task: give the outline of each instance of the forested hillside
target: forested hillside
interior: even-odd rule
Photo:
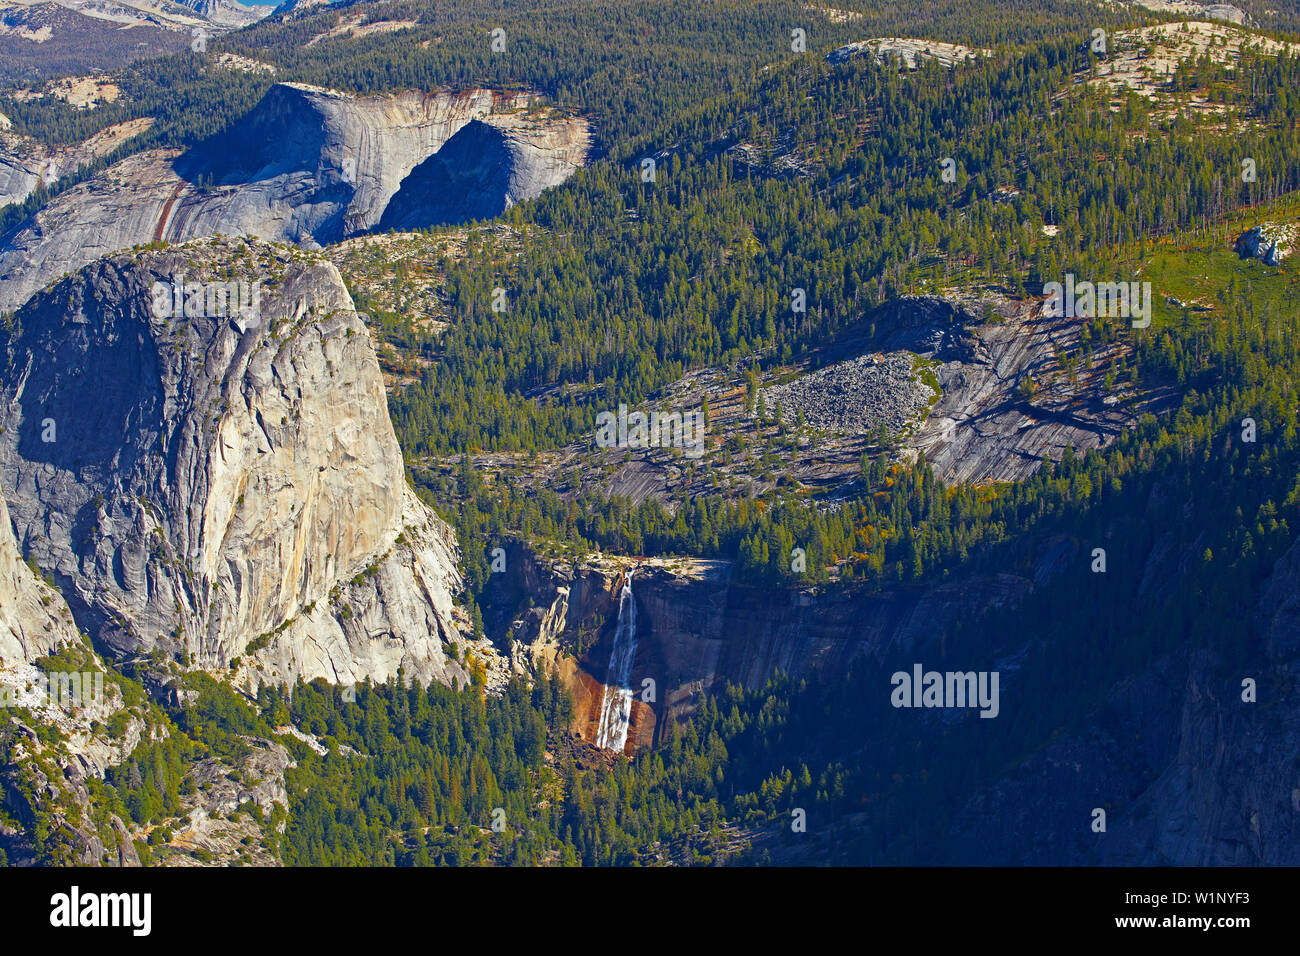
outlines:
[[[1300,10],[1246,2],[1247,25],[1188,27],[1170,11],[1060,0],[793,3],[395,0],[278,16],[212,40],[211,48],[126,67],[115,76],[123,95],[90,111],[8,90],[0,102],[16,133],[50,144],[77,143],[114,123],[149,115],[155,124],[116,153],[0,212],[1,239],[57,195],[133,151],[194,146],[224,131],[281,81],[355,92],[520,90],[591,121],[595,141],[585,169],[493,220],[363,237],[319,252],[337,266],[378,347],[392,420],[413,491],[456,529],[464,587],[454,612],[477,644],[445,643],[466,684],[248,682],[248,669],[197,673],[158,650],[111,660],[144,728],[127,756],[86,786],[89,825],[148,864],[180,861],[306,865],[617,865],[1295,862],[1294,829],[1281,812],[1295,782],[1295,738],[1278,717],[1293,695],[1289,577],[1300,513],[1300,295],[1290,248],[1300,239]],[[611,687],[618,595],[582,595],[584,563],[620,562],[620,587],[647,558],[716,561],[727,575],[716,602],[734,616],[775,592],[794,609],[831,597],[866,611],[915,603],[911,645],[886,633],[846,669],[755,672],[743,648],[708,651],[745,660],[733,673],[685,674],[661,647],[722,640],[693,618],[669,639],[642,623],[660,657],[635,660],[664,685],[640,745],[602,749],[583,723],[583,689]],[[1015,480],[944,480],[915,440],[928,415],[977,366],[993,367],[995,411],[1097,433],[1086,449],[1047,443]],[[846,437],[766,400],[771,391],[858,357],[903,354],[905,375],[933,392],[907,426]],[[970,330],[1044,323],[1045,287],[1066,277],[1147,285],[1152,315],[1072,314],[1047,358],[1005,367]],[[1162,839],[1212,799],[1167,780],[1218,746],[1225,780],[1269,778],[1259,847],[1198,831],[1190,850]],[[915,663],[984,662],[1004,673],[1001,715],[917,713],[890,703],[889,675]],[[76,814],[25,797],[5,804],[0,852],[44,864],[77,860]],[[599,416],[623,407],[699,412],[706,436],[700,449],[597,449]],[[930,351],[902,345],[884,307],[918,297],[954,304]],[[968,604],[928,631],[926,613],[1012,578],[1016,599]],[[1123,822],[1130,842],[1090,840],[1085,814],[1097,804]],[[494,580],[509,546],[554,574],[517,572],[520,595]],[[951,422],[988,447],[1013,440],[976,415]],[[866,43],[915,38],[916,68]],[[844,454],[813,481],[790,477],[831,448]],[[1244,676],[1266,691],[1258,710],[1236,709]],[[211,795],[237,778],[255,797],[226,806]],[[0,751],[15,764],[25,743],[17,730],[0,733]],[[592,633],[577,609],[583,599],[610,610]],[[225,823],[219,840],[194,821],[197,806]],[[1076,399],[1068,414],[1041,401],[1050,388]],[[927,44],[970,51],[946,65]],[[275,630],[248,646],[248,659],[274,646]],[[1256,734],[1279,762],[1250,754]],[[857,622],[825,640],[858,640]]]

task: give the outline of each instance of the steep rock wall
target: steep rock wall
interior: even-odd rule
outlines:
[[[0,667],[33,660],[52,651],[61,644],[77,641],[78,635],[69,610],[60,596],[37,577],[22,560],[12,535],[12,525],[6,503],[0,498]]]
[[[6,402],[0,448],[0,478],[23,549],[57,577],[80,624],[115,656],[155,650],[206,667],[224,667],[253,645],[260,659],[249,680],[325,677],[337,681],[393,677],[398,667],[420,680],[465,678],[462,668],[443,654],[443,643],[459,635],[451,598],[460,585],[453,534],[409,491],[387,409],[383,384],[369,337],[334,266],[274,246],[206,243],[175,250],[102,260],[39,296],[18,314],[0,382]],[[260,322],[249,327],[227,317],[161,318],[153,313],[150,288],[182,272],[192,279],[229,277],[234,262],[240,275],[263,282]]]
[[[649,745],[669,721],[688,718],[705,694],[718,692],[727,682],[755,688],[779,671],[798,678],[843,674],[859,658],[881,667],[886,659],[933,649],[956,618],[1015,603],[1034,585],[1033,576],[1011,573],[982,574],[926,587],[886,590],[878,594],[752,587],[733,581],[727,563],[678,559],[594,559],[575,570],[564,566],[547,574],[543,565],[525,551],[512,564],[535,589],[535,607],[511,625],[517,659],[557,661],[575,699],[578,732],[589,739],[594,733],[594,714],[611,652],[618,593],[628,569],[635,567],[633,592],[637,605],[638,639],[629,685],[640,694],[647,678],[654,682],[654,703],[638,702],[633,714],[632,748]],[[1035,557],[1036,573],[1050,573],[1073,545],[1053,539]]]
[[[482,162],[500,172],[483,176],[471,203],[443,192],[433,197],[417,175],[399,209],[392,221],[407,229],[491,214],[563,181],[586,161],[591,133],[584,119],[528,107],[529,97],[483,90],[359,97],[297,84],[277,84],[233,129],[184,153],[156,151],[134,155],[59,196],[27,222],[0,239],[0,311],[13,310],[44,284],[101,256],[158,240],[177,242],[210,235],[248,236],[313,245],[331,242],[378,228],[391,201],[414,171],[472,122],[491,131],[492,154],[484,158],[460,153],[452,159],[456,169]]]

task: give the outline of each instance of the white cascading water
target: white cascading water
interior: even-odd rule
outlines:
[[[636,648],[636,610],[632,589],[632,572],[630,572],[620,595],[619,612],[613,648],[605,682],[596,740],[597,746],[621,753],[625,746],[629,729],[633,694],[629,684],[632,664]]]

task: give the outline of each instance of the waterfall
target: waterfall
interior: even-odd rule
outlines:
[[[632,573],[630,570],[620,597],[618,617],[613,647],[605,681],[596,740],[597,746],[621,753],[625,747],[630,721],[633,693],[629,685],[632,664],[636,648],[636,610],[632,589]]]

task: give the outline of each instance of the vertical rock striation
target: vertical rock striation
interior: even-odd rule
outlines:
[[[173,250],[106,259],[61,282],[19,312],[4,354],[0,476],[21,544],[62,586],[78,622],[116,657],[154,651],[214,669],[253,654],[243,668],[249,682],[321,677],[334,681],[391,678],[399,668],[423,681],[466,677],[459,665],[443,656],[443,643],[458,635],[451,595],[460,588],[454,536],[408,489],[371,341],[334,266],[279,247],[208,242]],[[190,280],[260,282],[260,320],[253,324],[219,315],[160,318],[150,289],[183,273]]]
[[[132,156],[56,197],[44,209],[0,239],[0,311],[13,310],[44,284],[101,256],[158,240],[176,242],[213,235],[248,236],[315,246],[381,228],[415,228],[487,217],[564,181],[585,162],[590,145],[590,129],[584,119],[530,106],[530,97],[484,90],[359,97],[287,82],[273,86],[255,108],[229,130],[183,154],[159,150]]]
[[[0,667],[33,660],[54,650],[59,645],[77,640],[78,635],[66,605],[58,594],[39,579],[22,560],[12,534],[12,525],[5,501],[0,498]]]

